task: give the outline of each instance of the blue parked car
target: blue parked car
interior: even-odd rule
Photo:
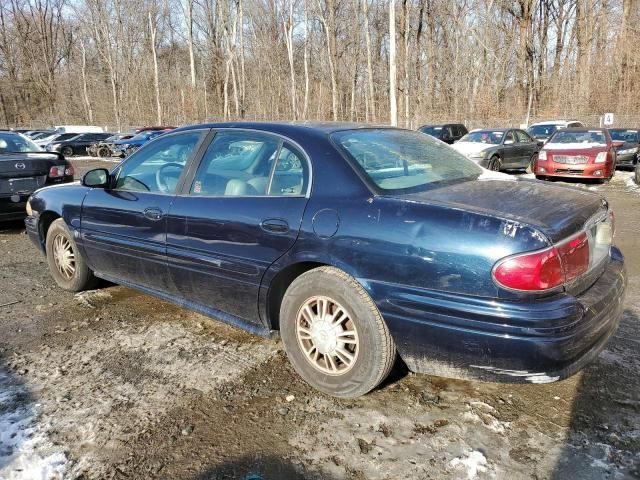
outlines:
[[[413,372],[499,381],[545,383],[568,377],[597,356],[615,331],[622,313],[626,278],[622,254],[613,244],[613,217],[606,200],[591,192],[485,171],[443,143],[421,133],[401,129],[339,124],[220,123],[185,127],[149,142],[110,172],[102,168],[87,172],[82,183],[41,189],[31,196],[26,226],[30,237],[46,256],[52,276],[61,287],[73,292],[92,287],[96,277],[132,287],[261,335],[280,335],[294,368],[311,385],[330,394],[351,398],[369,392],[387,376],[398,354]]]
[[[150,140],[170,131],[171,130],[145,130],[130,138],[119,140],[113,142],[112,152],[114,156],[126,157],[132,153]]]

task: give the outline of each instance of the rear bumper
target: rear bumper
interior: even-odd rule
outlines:
[[[546,383],[562,379],[574,374],[596,357],[616,330],[622,315],[626,276],[621,252],[613,247],[612,258],[604,272],[590,288],[577,297],[564,294],[525,303],[441,293],[415,289],[398,288],[392,290],[389,285],[372,285],[374,298],[381,298],[382,290],[387,290],[378,306],[391,331],[400,355],[410,369],[415,372],[452,377],[514,383]]]
[[[611,176],[613,164],[609,163],[603,163],[595,164],[591,163],[583,164],[564,164],[551,161],[545,161],[537,160],[535,168],[535,174],[541,176],[566,177],[575,177],[599,179],[600,178],[608,178]]]
[[[26,203],[29,197],[29,194],[15,194],[11,195],[0,195],[0,222],[22,219],[26,216]]]

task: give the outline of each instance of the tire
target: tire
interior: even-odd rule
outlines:
[[[68,146],[66,146],[61,149],[61,153],[65,158],[73,156],[73,151],[72,147]]]
[[[320,267],[304,273],[294,280],[285,293],[280,310],[280,332],[289,360],[298,374],[313,387],[330,395],[347,398],[362,396],[380,384],[388,375],[395,362],[396,348],[388,329],[376,306],[365,290],[355,279],[339,269],[331,267]],[[312,336],[305,332],[313,332],[313,326],[318,320],[324,304],[329,322],[336,316],[345,319],[332,329],[322,330],[326,323],[320,321]],[[339,353],[330,354],[332,348]],[[345,350],[352,358],[344,355]],[[343,335],[336,336],[336,330]],[[343,338],[346,343],[342,342],[338,338]]]
[[[47,233],[46,244],[46,253],[49,269],[52,276],[56,282],[62,289],[74,292],[89,289],[96,285],[97,281],[92,272],[88,267],[85,260],[79,251],[71,234],[62,219],[57,219],[51,225]],[[73,257],[70,263],[66,263],[67,269],[60,262],[60,256],[64,251],[69,252]],[[70,260],[67,255],[67,260]]]
[[[489,170],[499,172],[501,168],[501,163],[500,158],[496,155],[492,156],[488,164],[488,168]]]
[[[534,173],[535,169],[535,161],[537,160],[538,154],[536,153],[534,153],[531,157],[530,161],[527,167],[526,168],[526,173],[529,174]]]
[[[108,148],[106,147],[100,147],[97,152],[97,156],[102,158],[110,155],[110,152]]]

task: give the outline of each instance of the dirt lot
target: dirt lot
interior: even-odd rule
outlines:
[[[611,479],[640,477],[640,189],[631,182],[630,172],[619,172],[609,185],[585,185],[606,195],[616,211],[617,241],[627,258],[629,285],[623,322],[614,339],[593,365],[569,380],[547,385],[499,385],[409,374],[399,365],[385,385],[362,399],[341,401],[317,393],[301,382],[288,365],[279,342],[261,339],[137,292],[116,285],[74,296],[57,288],[47,272],[44,260],[29,242],[20,224],[0,226],[0,479],[56,478],[113,479],[387,479],[460,478]],[[79,173],[99,163],[76,160]]]

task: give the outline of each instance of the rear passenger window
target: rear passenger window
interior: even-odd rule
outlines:
[[[302,195],[306,186],[304,180],[307,176],[305,172],[306,164],[301,154],[291,146],[285,143],[280,150],[275,168],[272,177],[269,190],[269,195]]]
[[[190,191],[191,195],[214,196],[242,196],[267,195],[271,170],[280,145],[279,139],[264,134],[249,132],[222,132],[217,134],[205,153],[193,183]]]

